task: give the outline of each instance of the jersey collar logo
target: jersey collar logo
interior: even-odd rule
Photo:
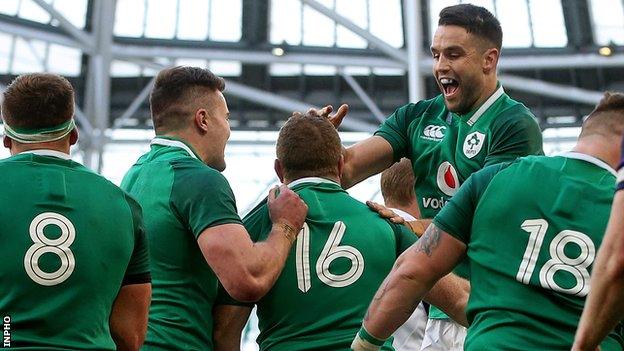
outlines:
[[[440,190],[445,194],[449,196],[453,196],[456,192],[460,185],[457,173],[455,169],[452,164],[445,160],[439,167],[437,173],[437,184]]]
[[[428,140],[437,141],[441,141],[444,137],[444,133],[446,129],[446,126],[429,125],[424,128],[422,137],[421,138]]]
[[[463,152],[466,157],[470,159],[476,156],[481,150],[484,144],[485,138],[485,134],[476,131],[467,135],[463,145]]]

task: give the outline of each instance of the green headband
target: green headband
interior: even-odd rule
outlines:
[[[36,129],[18,128],[12,128],[5,121],[4,126],[5,135],[21,143],[31,144],[33,143],[50,142],[60,140],[69,134],[76,126],[73,118],[57,126]]]

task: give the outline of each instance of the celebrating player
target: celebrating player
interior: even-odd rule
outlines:
[[[543,154],[541,133],[533,115],[525,106],[507,96],[497,80],[497,68],[502,42],[502,32],[499,21],[484,8],[468,4],[461,4],[443,9],[440,14],[439,25],[433,39],[431,50],[434,62],[433,73],[442,95],[398,108],[382,125],[375,135],[346,149],[342,184],[347,188],[385,169],[403,156],[411,159],[416,179],[415,188],[422,216],[430,219],[444,206],[470,174],[486,166],[532,154]],[[462,350],[462,341],[465,330],[432,307],[422,350]],[[346,109],[342,107],[330,119],[337,127],[345,114]],[[468,277],[468,268],[465,264],[458,267],[456,273]],[[324,116],[331,111],[330,107],[318,112]]]
[[[575,150],[557,157],[532,156],[488,167],[473,174],[435,218],[422,238],[399,258],[395,267],[378,292],[370,307],[362,329],[354,344],[363,339],[378,345],[407,318],[405,311],[415,304],[435,281],[446,274],[467,254],[470,263],[472,287],[466,313],[471,323],[465,345],[465,350],[561,350],[570,349],[590,284],[589,278],[596,251],[601,244],[610,211],[616,175],[615,169],[621,156],[618,144],[624,133],[624,94],[607,94],[585,121]],[[621,350],[619,336],[614,333],[601,344],[602,350]]]
[[[139,350],[145,336],[151,289],[147,249],[140,206],[115,185],[70,159],[70,147],[76,143],[78,136],[74,121],[74,90],[66,79],[57,75],[37,73],[18,76],[3,93],[2,112],[5,133],[4,146],[9,148],[12,156],[0,162],[1,180],[2,228],[0,232],[2,264],[0,271],[0,310],[4,315],[4,346],[14,350]]]
[[[339,184],[343,165],[340,140],[337,131],[324,117],[296,115],[289,119],[280,132],[277,143],[277,157],[275,169],[281,181],[300,195],[309,208],[305,224],[274,287],[257,304],[260,332],[258,340],[261,350],[298,350],[307,349],[330,350],[347,350],[360,325],[366,309],[377,287],[391,268],[397,256],[416,240],[416,236],[401,225],[394,224],[382,219],[365,205],[349,196]],[[215,336],[218,350],[237,350],[240,342],[240,334],[251,308],[245,307],[219,306]],[[244,219],[245,226],[255,240],[263,240],[270,231],[270,218],[267,205],[263,202]],[[467,297],[467,291],[448,282],[446,293],[455,293],[454,298],[446,298],[452,303],[448,307],[462,313],[463,304],[453,304]],[[390,341],[384,346],[384,350],[393,350]],[[437,286],[443,291],[445,286]]]
[[[307,209],[299,197],[285,186],[269,193],[269,207],[272,223],[265,241],[252,243],[237,213],[234,197],[228,182],[220,172],[225,168],[224,149],[230,134],[227,105],[222,93],[224,81],[206,69],[191,67],[175,67],[160,71],[149,99],[156,136],[151,143],[151,150],[140,158],[123,179],[121,186],[134,196],[144,208],[146,229],[149,240],[154,287],[146,343],[148,350],[169,349],[212,350],[212,308],[217,291],[217,278],[232,296],[243,301],[254,301],[264,295],[273,284],[278,275],[304,221]]]

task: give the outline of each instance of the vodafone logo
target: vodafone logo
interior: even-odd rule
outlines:
[[[444,132],[446,128],[445,126],[429,125],[424,128],[422,137],[425,139],[436,141],[441,141],[444,137]]]
[[[444,161],[439,167],[437,173],[437,184],[440,190],[445,194],[449,196],[453,196],[456,192],[460,185],[456,170],[450,162]]]

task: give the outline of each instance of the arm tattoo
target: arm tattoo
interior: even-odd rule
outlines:
[[[438,227],[433,224],[431,224],[427,229],[423,235],[416,243],[412,248],[417,252],[422,252],[426,254],[426,255],[430,257],[434,249],[438,246],[440,238],[441,231]]]

